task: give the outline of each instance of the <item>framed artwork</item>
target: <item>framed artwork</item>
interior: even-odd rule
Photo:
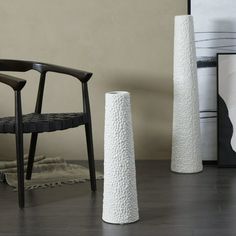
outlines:
[[[218,162],[219,166],[224,167],[236,167],[236,53],[218,53],[217,56],[217,76],[218,84],[217,88],[218,92],[217,100],[218,108]]]
[[[198,73],[199,99],[201,132],[202,140],[203,160],[206,161],[217,162],[217,80],[217,53],[231,53],[236,52],[236,0],[188,0],[188,13],[194,16],[194,25],[196,49]]]

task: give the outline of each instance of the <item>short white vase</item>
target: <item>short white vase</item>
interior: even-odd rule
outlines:
[[[196,52],[194,38],[193,16],[189,15],[184,15],[182,16],[176,16],[175,19],[174,46],[174,95],[173,118],[172,147],[171,170],[180,173],[194,173],[201,172],[203,168],[202,163],[200,132],[199,104],[198,91],[197,71]]]
[[[115,224],[125,224],[132,223],[139,220],[138,203],[137,199],[136,176],[135,159],[131,113],[130,96],[128,92],[120,91],[116,91],[112,92],[106,93],[105,110],[105,124],[104,147],[104,183],[103,206],[103,211],[102,218],[104,222]]]

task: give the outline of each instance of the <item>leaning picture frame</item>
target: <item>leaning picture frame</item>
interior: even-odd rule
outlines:
[[[227,0],[227,3],[220,0],[188,0],[188,14],[192,15],[194,19],[195,45],[196,47],[199,94],[199,101],[200,119],[202,143],[203,161],[206,163],[217,163],[218,159],[218,148],[217,150],[218,142],[217,130],[218,125],[217,120],[218,111],[217,100],[217,53],[236,53],[236,20],[235,16],[236,4],[236,0]]]
[[[218,163],[219,167],[236,167],[236,53],[218,53],[217,56],[217,99],[218,115],[217,119],[218,127],[217,137],[218,147]]]

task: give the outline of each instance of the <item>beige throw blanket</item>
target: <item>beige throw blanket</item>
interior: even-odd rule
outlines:
[[[81,165],[68,163],[63,159],[59,157],[53,157],[51,158],[43,156],[36,156],[35,159],[33,171],[32,178],[31,180],[25,180],[25,189],[44,188],[49,187],[53,187],[58,185],[67,184],[72,184],[76,183],[83,182],[90,179],[89,176],[89,170]],[[5,182],[9,185],[17,189],[17,176],[16,161],[0,161],[0,181]],[[102,174],[97,172],[96,174],[97,179],[101,179],[103,178]],[[25,156],[25,162],[24,160],[25,167],[25,171],[27,164],[27,156]]]

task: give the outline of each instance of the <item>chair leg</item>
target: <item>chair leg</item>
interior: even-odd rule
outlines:
[[[25,201],[24,198],[24,164],[23,145],[23,136],[22,117],[21,98],[21,92],[17,90],[16,92],[15,90],[15,110],[16,126],[15,130],[16,144],[17,169],[18,189],[18,196],[19,206],[20,208],[24,208]]]
[[[35,154],[36,147],[38,135],[38,133],[32,133],[31,138],[29,153],[28,158],[28,162],[26,174],[26,179],[29,180],[31,179],[33,167]]]
[[[85,129],[86,135],[87,147],[88,159],[89,165],[90,177],[91,189],[92,191],[96,191],[96,176],[95,171],[94,154],[93,146],[92,129],[91,122],[85,124]]]
[[[17,165],[17,169],[18,187],[18,196],[19,206],[20,208],[24,208],[24,202],[25,204],[24,195],[24,163],[23,146],[23,134],[19,129],[16,134],[16,147]]]

